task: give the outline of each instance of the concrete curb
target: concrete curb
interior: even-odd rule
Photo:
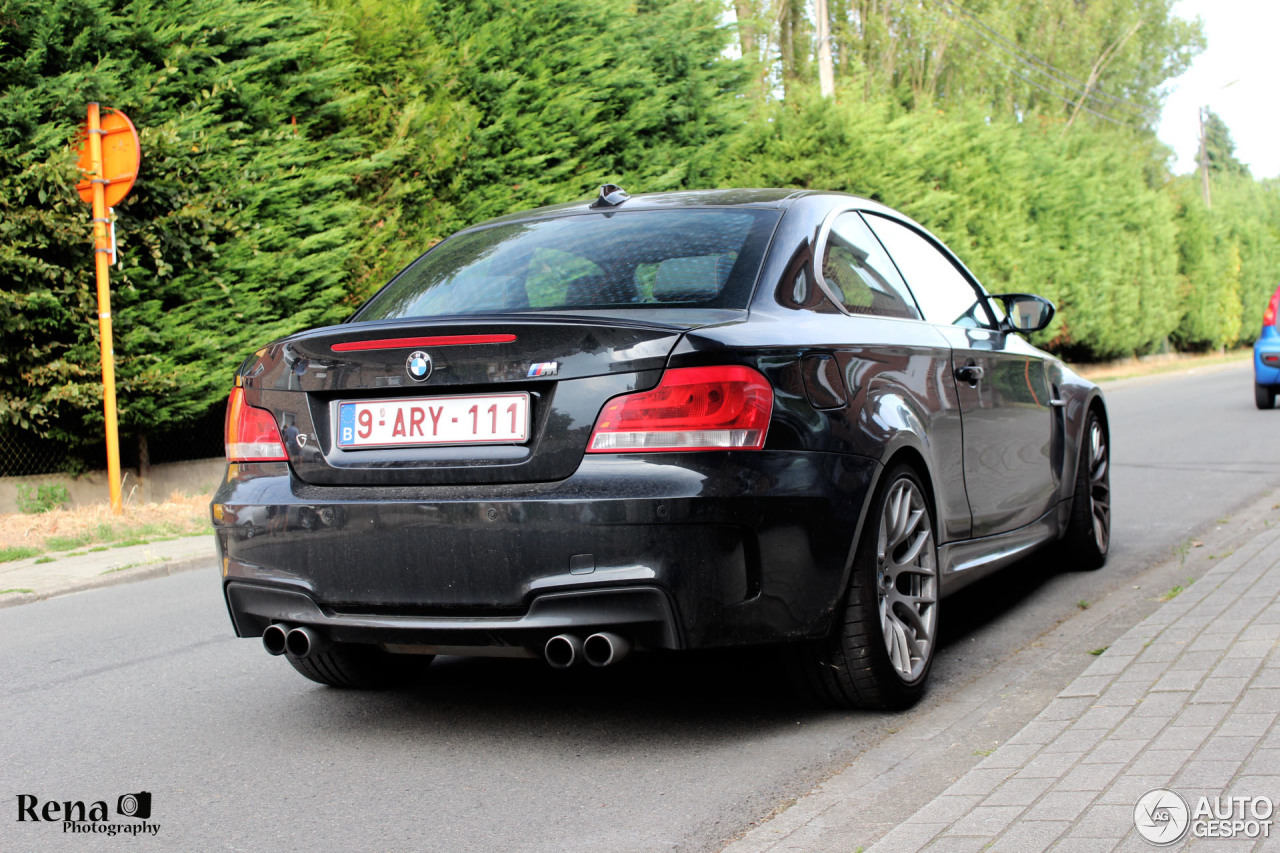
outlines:
[[[132,564],[119,568],[112,567],[109,562],[129,558],[124,549],[90,559],[82,557],[60,559],[64,572],[67,565],[75,566],[74,572],[77,576],[60,578],[44,584],[33,582],[28,575],[35,566],[15,567],[7,577],[0,576],[0,585],[12,585],[18,588],[28,588],[33,591],[0,594],[0,608],[22,605],[77,592],[162,577],[216,565],[216,557],[212,547],[202,554],[181,553],[170,555],[153,553],[171,548],[181,551],[190,551],[189,545],[181,539],[134,547],[140,549],[139,555],[150,554],[150,558],[142,564]]]

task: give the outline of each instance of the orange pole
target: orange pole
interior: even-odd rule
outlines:
[[[101,358],[102,367],[109,489],[112,512],[117,515],[122,514],[120,465],[109,280],[110,249],[105,191],[108,182],[103,176],[102,135],[98,103],[89,103],[88,108],[88,143],[92,167],[91,177],[93,196],[92,206]]]

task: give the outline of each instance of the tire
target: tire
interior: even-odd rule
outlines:
[[[295,670],[310,680],[332,687],[355,689],[380,689],[408,683],[420,676],[433,659],[431,655],[397,655],[386,652],[377,646],[364,644],[335,644],[326,651],[299,658],[291,654],[285,656]]]
[[[1261,410],[1269,410],[1274,408],[1275,398],[1275,390],[1272,386],[1255,383],[1255,399],[1256,407]]]
[[[939,584],[935,534],[930,506],[920,479],[911,468],[899,464],[884,475],[868,513],[865,530],[857,546],[844,606],[829,637],[803,650],[801,665],[810,692],[823,703],[834,707],[894,710],[909,707],[923,695],[937,640]]]
[[[1109,548],[1111,528],[1109,468],[1109,438],[1103,419],[1096,410],[1090,410],[1087,416],[1082,440],[1071,512],[1067,530],[1063,540],[1065,563],[1064,568],[1071,570],[1097,570],[1105,564]]]

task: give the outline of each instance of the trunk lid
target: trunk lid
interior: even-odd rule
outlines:
[[[272,411],[295,473],[304,482],[320,486],[383,486],[462,485],[541,482],[567,478],[579,465],[597,415],[610,397],[655,386],[674,346],[688,329],[744,317],[746,312],[721,309],[663,310],[660,321],[644,310],[627,316],[551,315],[356,323],[309,331],[275,342],[246,362],[238,377],[249,403]],[[527,430],[522,441],[500,436],[477,444],[440,431],[440,438],[429,438],[432,417],[472,425],[510,418],[514,427],[519,405],[527,405]],[[397,422],[396,446],[353,447],[350,426],[361,409],[361,433],[371,420],[402,417],[410,429]],[[425,380],[413,378],[423,367],[421,354],[411,366],[411,356],[425,353],[432,366]],[[389,423],[369,441],[388,435]],[[342,423],[348,427],[343,441],[338,437]]]

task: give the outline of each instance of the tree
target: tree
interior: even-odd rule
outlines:
[[[0,361],[0,423],[73,446],[98,444],[102,417],[92,254],[87,210],[75,194],[74,137],[90,99],[127,112],[140,129],[143,157],[137,186],[116,211],[121,262],[111,275],[121,430],[134,435],[175,429],[222,407],[235,366],[256,347],[278,335],[340,317],[351,251],[363,215],[355,196],[364,148],[343,117],[352,91],[353,67],[347,40],[302,0],[226,3],[215,0],[0,0],[0,141],[17,156],[0,161]]]
[[[1205,153],[1210,172],[1220,174],[1248,175],[1249,171],[1247,166],[1234,157],[1235,146],[1226,123],[1214,111],[1205,109],[1204,137]]]

